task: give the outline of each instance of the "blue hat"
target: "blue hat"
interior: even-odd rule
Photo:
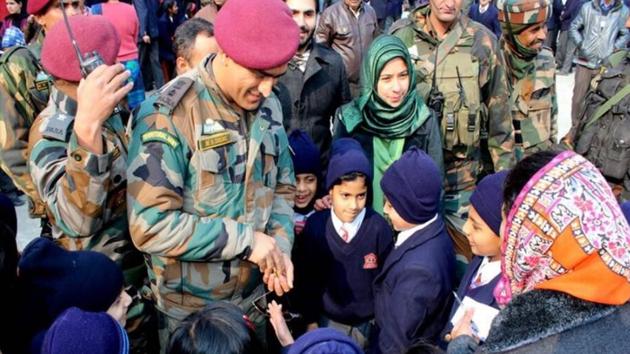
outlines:
[[[61,314],[46,333],[42,347],[42,354],[82,354],[86,353],[95,354],[125,354],[129,353],[129,341],[125,331],[116,320],[106,313],[102,312],[85,312],[77,308],[72,307]]]
[[[58,246],[53,242],[44,238],[37,238],[25,248],[19,263],[19,282],[24,291],[26,297],[25,302],[26,306],[34,306],[39,310],[33,315],[41,317],[34,319],[40,321],[46,327],[62,312],[71,307],[78,307],[83,310],[96,312],[105,311],[111,306],[120,294],[123,288],[123,273],[117,264],[101,253],[89,251],[68,251]]]
[[[407,222],[413,224],[422,224],[432,219],[438,213],[441,198],[442,176],[435,162],[423,151],[413,146],[408,150],[386,170],[381,180],[380,185],[385,196],[399,215]]]
[[[318,148],[310,137],[303,130],[295,130],[288,136],[289,144],[293,152],[292,157],[295,174],[311,173],[316,175],[317,177],[321,176],[320,153]]]
[[[288,354],[363,354],[363,352],[351,338],[332,328],[319,328],[300,336],[290,348]]]
[[[626,220],[630,223],[630,203],[628,200],[620,205],[622,212]]]
[[[331,152],[331,157],[327,171],[326,182],[326,189],[330,190],[339,178],[343,176],[354,172],[358,172],[366,175],[368,180],[371,181],[372,175],[372,170],[371,165],[358,141],[351,138],[341,138],[333,142]]]
[[[495,234],[496,236],[500,236],[500,227],[502,219],[503,190],[508,171],[504,170],[484,177],[478,184],[470,198],[470,202],[479,215]]]

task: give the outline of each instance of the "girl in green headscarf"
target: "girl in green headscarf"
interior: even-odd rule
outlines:
[[[372,201],[372,208],[382,214],[384,202],[383,195],[379,184],[385,170],[409,148],[414,145],[428,153],[443,172],[442,144],[437,120],[416,90],[416,82],[413,63],[407,48],[399,38],[389,35],[381,35],[373,41],[362,64],[361,73],[361,96],[337,110],[333,138],[352,137],[360,142],[373,166]]]

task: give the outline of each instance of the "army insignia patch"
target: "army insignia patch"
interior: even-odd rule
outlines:
[[[212,135],[212,134],[220,132],[225,131],[225,128],[218,122],[211,119],[206,119],[202,127],[202,135]]]
[[[198,146],[199,150],[203,151],[226,145],[232,142],[231,136],[228,131],[223,131],[207,136],[202,136],[198,142]]]
[[[378,268],[378,261],[377,257],[375,253],[370,253],[364,256],[364,262],[363,269],[374,269]]]
[[[143,143],[152,142],[161,142],[166,144],[174,148],[178,148],[179,142],[176,137],[169,133],[164,131],[152,130],[154,131],[149,131],[143,134],[141,138]]]

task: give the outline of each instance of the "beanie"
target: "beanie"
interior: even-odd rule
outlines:
[[[98,52],[106,65],[113,65],[116,61],[120,45],[120,40],[115,28],[104,16],[73,16],[68,19],[72,32],[82,55]],[[65,21],[59,21],[47,32],[42,46],[41,59],[42,64],[46,71],[54,77],[62,80],[78,83],[82,77],[80,64],[75,50],[72,44]]]
[[[408,150],[386,170],[380,183],[383,193],[398,214],[407,222],[413,224],[422,224],[432,219],[438,211],[441,197],[441,174],[435,162],[423,151],[413,146]]]
[[[326,189],[330,190],[339,178],[347,174],[354,172],[365,174],[368,179],[365,183],[369,185],[372,177],[372,169],[370,163],[365,154],[360,144],[355,140],[351,138],[342,138],[333,142],[331,152],[331,156],[327,172],[326,181]]]
[[[63,311],[70,307],[75,306],[87,311],[106,311],[114,302],[120,294],[123,288],[123,274],[119,266],[103,254],[91,251],[68,251],[60,247],[50,240],[43,238],[37,238],[25,248],[19,263],[19,283],[28,299],[27,304],[35,304],[44,313],[34,313],[45,318],[35,319],[46,327]]]
[[[627,202],[622,203],[620,207],[621,207],[622,212],[627,222],[630,223],[630,201],[625,201]]]
[[[362,354],[363,352],[353,340],[353,339],[332,328],[319,328],[300,336],[290,348],[288,352],[290,354]]]
[[[73,306],[61,314],[55,321],[45,335],[42,347],[42,354],[82,354],[86,353],[95,354],[125,354],[129,353],[129,341],[125,331],[116,320],[106,313],[102,312],[86,312]]]
[[[500,236],[500,227],[502,219],[503,192],[504,184],[509,171],[505,170],[487,176],[482,179],[476,187],[470,198],[470,202],[484,222],[492,229],[496,236]]]
[[[270,69],[286,64],[295,55],[299,42],[299,30],[287,5],[281,0],[230,0],[223,5],[217,15],[215,22],[215,37],[218,44],[225,54],[241,66],[251,69],[265,70]]]
[[[306,173],[311,173],[321,177],[320,153],[318,148],[310,137],[303,130],[294,130],[288,137],[289,144],[293,152],[291,156],[293,161],[294,169],[296,175]]]

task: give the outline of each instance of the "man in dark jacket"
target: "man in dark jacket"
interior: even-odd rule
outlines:
[[[316,0],[285,0],[286,3],[292,11],[294,19],[300,28],[300,43],[297,53],[290,62],[287,72],[278,80],[279,92],[286,92],[285,97],[280,96],[285,112],[292,111],[291,115],[283,120],[286,131],[290,132],[296,129],[304,130],[316,143],[320,152],[322,166],[326,166],[332,137],[330,131],[331,119],[337,108],[351,99],[345,68],[342,59],[339,54],[322,44],[314,43],[313,36],[317,21],[318,5]]]
[[[550,16],[547,22],[547,36],[545,41],[545,45],[551,49],[554,54],[557,53],[557,42],[558,34],[560,27],[560,15],[564,7],[563,0],[552,0],[552,11]]]
[[[138,42],[139,58],[146,90],[157,89],[164,85],[164,79],[159,60],[159,52],[158,39],[159,35],[157,11],[158,2],[155,0],[133,0],[133,4],[138,15],[139,21]]]
[[[561,13],[559,14],[560,26],[559,30],[560,30],[558,41],[558,50],[556,54],[556,58],[557,64],[560,69],[559,75],[568,75],[571,70],[573,58],[577,44],[571,40],[568,33],[570,28],[571,23],[578,13],[585,0],[566,0],[563,6]]]
[[[362,60],[372,41],[380,32],[377,21],[377,17],[373,8],[362,0],[344,0],[331,5],[322,14],[316,32],[316,41],[327,45],[341,55],[348,75],[351,93],[355,98],[359,93],[359,73]]]
[[[584,98],[590,86],[590,82],[598,73],[603,60],[610,56],[614,50],[625,48],[630,34],[624,25],[629,15],[629,11],[620,0],[592,0],[581,7],[577,16],[571,24],[569,35],[574,42],[578,44],[578,51],[574,60],[576,64],[576,71],[572,105],[572,126],[577,125],[579,118],[579,114],[585,102]]]

